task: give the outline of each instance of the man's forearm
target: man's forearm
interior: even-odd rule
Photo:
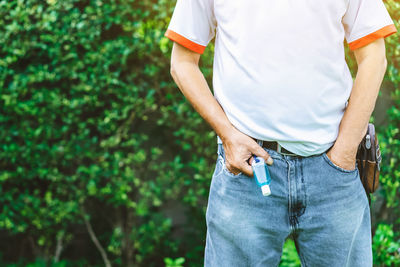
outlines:
[[[342,151],[355,154],[358,146],[366,132],[369,120],[374,108],[379,91],[386,69],[386,57],[372,57],[370,58],[366,58],[359,64],[357,73],[347,107],[342,119],[339,129],[339,133],[335,145],[340,147]]]
[[[223,140],[234,128],[232,124],[231,124],[222,108],[212,94],[207,82],[199,68],[196,64],[189,62],[182,62],[175,65],[172,69],[171,74],[174,80],[186,98],[187,98],[194,108],[206,121]]]

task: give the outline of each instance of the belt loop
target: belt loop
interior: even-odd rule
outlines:
[[[258,145],[260,145],[262,148],[263,144],[263,140],[257,139],[256,138]]]
[[[277,152],[280,153],[281,153],[281,147],[279,143],[277,141]]]

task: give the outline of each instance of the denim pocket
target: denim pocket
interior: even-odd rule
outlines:
[[[331,166],[333,168],[341,172],[346,173],[352,173],[357,171],[357,166],[355,166],[355,168],[351,170],[348,170],[341,167],[333,163],[327,155],[325,151],[322,155],[327,164]]]
[[[223,172],[227,175],[231,177],[236,178],[242,176],[243,173],[241,172],[237,173],[239,174],[234,174],[227,169],[224,158],[221,157],[221,158],[222,172]]]
[[[238,177],[245,176],[242,171],[237,174],[234,174],[230,171],[227,169],[225,161],[225,153],[222,144],[219,144],[218,147],[218,159],[221,165],[222,170],[221,173],[224,173],[226,176],[236,178]]]

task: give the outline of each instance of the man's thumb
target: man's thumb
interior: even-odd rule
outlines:
[[[272,165],[273,164],[273,160],[272,158],[267,151],[265,151],[261,146],[257,146],[259,147],[253,152],[256,156],[262,157],[268,165]]]

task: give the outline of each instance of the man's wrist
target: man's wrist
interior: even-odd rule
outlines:
[[[342,153],[344,154],[354,156],[356,155],[358,149],[359,143],[355,142],[356,141],[350,142],[348,141],[350,140],[342,139],[338,138],[335,143],[334,145],[336,150],[340,151],[341,155]]]
[[[233,125],[229,124],[231,125],[227,125],[220,127],[218,135],[223,143],[227,142],[225,141],[231,139],[232,139],[232,137],[236,132],[237,130]]]
[[[355,129],[350,130],[342,126],[339,130],[339,133],[335,143],[336,148],[341,151],[344,153],[356,153],[358,149],[359,145],[367,130],[368,124],[366,126],[361,133]]]

